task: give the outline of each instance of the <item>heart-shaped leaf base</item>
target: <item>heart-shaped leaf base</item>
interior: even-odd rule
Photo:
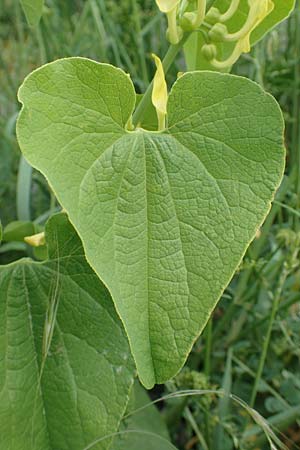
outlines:
[[[161,133],[138,129],[132,132],[125,131],[135,104],[135,93],[131,80],[124,72],[111,66],[80,58],[71,58],[49,64],[29,75],[20,90],[19,97],[23,107],[18,123],[18,138],[22,151],[31,164],[45,175],[82,239],[88,261],[108,288],[126,329],[141,381],[149,388],[172,377],[182,366],[195,340],[202,330],[224,289],[231,279],[247,248],[270,208],[271,202],[282,177],[284,164],[283,125],[282,115],[274,99],[254,83],[244,78],[209,72],[188,73],[178,79],[171,91],[168,104],[168,129]]]

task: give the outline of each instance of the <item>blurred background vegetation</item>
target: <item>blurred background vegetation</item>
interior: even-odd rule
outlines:
[[[300,268],[299,261],[300,239],[300,13],[299,5],[290,18],[274,30],[247,55],[243,56],[234,68],[233,72],[253,79],[276,97],[282,108],[286,122],[287,164],[285,178],[274,202],[270,215],[251,246],[237,274],[225,293],[203,335],[196,344],[182,373],[164,386],[155,389],[151,394],[153,399],[183,389],[222,389],[237,396],[262,414],[288,449],[300,449]],[[150,52],[163,56],[167,49],[165,34],[165,20],[157,9],[153,0],[48,0],[41,22],[36,29],[29,29],[18,0],[0,0],[0,216],[2,224],[6,229],[0,251],[0,265],[25,256],[43,258],[42,252],[35,254],[23,241],[23,236],[41,228],[49,216],[59,208],[43,177],[21,159],[15,135],[15,123],[20,106],[17,99],[17,89],[26,75],[40,65],[58,58],[78,55],[117,65],[132,75],[138,93],[145,90],[154,73]],[[167,424],[173,443],[181,450],[221,450],[270,448],[260,428],[253,425],[246,410],[233,400],[218,397],[213,392],[207,395],[179,398],[160,404],[161,413]],[[168,82],[174,81],[179,70],[184,70],[184,59],[182,54],[168,75]]]

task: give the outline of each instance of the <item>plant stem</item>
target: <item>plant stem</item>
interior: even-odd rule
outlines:
[[[295,27],[295,43],[294,47],[295,55],[294,83],[294,95],[293,114],[294,122],[292,140],[292,164],[294,164],[296,168],[296,191],[297,197],[299,200],[300,190],[300,129],[299,124],[300,108],[299,104],[300,100],[299,88],[300,80],[300,27],[300,17],[299,4],[294,13]],[[299,230],[299,219],[296,219],[296,229]],[[298,208],[300,205],[298,200],[298,202]]]
[[[186,419],[187,419],[196,435],[203,449],[204,450],[209,450],[209,448],[198,426],[193,416],[193,415],[188,407],[186,407],[184,412],[185,412]]]
[[[17,214],[18,220],[23,221],[31,221],[30,201],[31,193],[32,171],[32,167],[26,161],[23,156],[21,156],[18,173],[17,186],[16,200],[17,204]]]
[[[181,40],[178,44],[174,45],[170,45],[170,46],[162,62],[165,74],[166,74],[177,56],[190,36],[192,32],[186,32]],[[151,97],[153,86],[153,79],[145,93],[142,99],[133,115],[133,125],[137,126],[138,124],[144,117],[151,104]],[[208,0],[206,10],[207,12],[211,8],[215,1],[216,0]]]
[[[207,379],[209,379],[211,371],[211,360],[212,340],[212,327],[213,323],[212,321],[212,317],[211,317],[208,322],[205,331],[205,342],[206,346],[205,351],[205,361],[204,368]]]
[[[205,355],[204,370],[207,380],[208,381],[209,381],[211,372],[211,362],[212,340],[213,318],[211,317],[208,322],[205,331]],[[209,447],[210,447],[210,424],[208,411],[205,411],[205,427],[206,431],[205,433],[206,441]]]
[[[269,322],[266,336],[264,341],[261,355],[252,391],[250,402],[250,407],[254,407],[255,402],[259,385],[263,371],[266,359],[271,337],[273,327],[276,316],[279,306],[281,298],[282,290],[286,280],[289,273],[289,270],[284,263],[283,269],[279,278],[277,288],[274,296],[271,314]]]
[[[261,381],[264,390],[267,391],[281,403],[284,408],[290,408],[290,406],[288,402],[278,393],[276,389],[273,389],[271,385],[269,384],[264,380]],[[247,365],[237,358],[237,357],[233,356],[232,359],[239,367],[245,373],[254,379],[255,379],[256,375],[255,372],[250,369]]]
[[[283,412],[277,414],[268,419],[268,424],[277,431],[282,431],[287,429],[290,425],[294,424],[296,420],[300,417],[300,404],[292,407],[288,408]],[[261,447],[266,441],[266,436],[260,426],[256,425],[247,429],[245,433],[243,438],[242,443],[247,445],[247,448],[256,449]]]
[[[137,126],[139,122],[143,119],[147,111],[151,104],[151,98],[153,86],[153,79],[145,93],[142,99],[133,115],[133,122],[134,126]],[[191,33],[186,33],[182,39],[178,44],[174,45],[170,45],[170,46],[162,62],[165,74],[166,74],[180,51],[187,40]]]
[[[114,24],[110,19],[107,10],[105,1],[101,0],[98,0],[99,8],[100,8],[100,12],[103,18],[103,22],[106,24],[106,28],[110,28],[110,33],[112,37],[109,41],[115,60],[115,62],[118,67],[122,67],[121,57],[119,47],[117,43],[117,35],[116,30]]]
[[[142,77],[143,81],[146,87],[149,83],[147,68],[145,56],[145,50],[144,41],[143,37],[141,33],[141,17],[139,3],[138,5],[137,0],[132,0],[133,17],[135,25],[135,32],[138,51],[139,56],[142,75]]]
[[[98,5],[95,0],[90,0],[89,3],[91,11],[95,24],[100,39],[99,40],[100,60],[105,61],[107,61],[107,56],[106,52],[107,46],[107,38],[104,26],[101,15],[100,9]]]
[[[47,63],[48,61],[47,52],[42,30],[41,25],[42,24],[38,24],[36,28],[36,36],[38,44],[40,55],[40,60],[42,65]]]

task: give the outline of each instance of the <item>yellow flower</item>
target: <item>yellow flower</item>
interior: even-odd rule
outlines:
[[[216,59],[214,59],[210,61],[212,65],[216,68],[220,70],[225,69],[232,66],[238,59],[242,53],[246,53],[250,51],[251,46],[250,45],[250,41],[249,34],[242,38],[241,38],[237,43],[232,53],[229,58],[223,61],[220,61]]]
[[[224,35],[223,40],[229,42],[233,42],[237,41],[236,45],[231,55],[227,60],[221,61],[214,59],[210,62],[213,66],[219,69],[223,69],[227,68],[231,66],[235,63],[242,53],[246,53],[250,51],[251,47],[250,36],[253,30],[271,13],[274,8],[273,0],[248,0],[249,9],[249,13],[246,21],[242,28],[238,32]]]
[[[158,130],[161,131],[165,129],[165,125],[167,110],[168,93],[163,66],[161,61],[159,57],[154,54],[151,54],[154,60],[157,68],[156,73],[154,77],[152,96],[152,103],[156,109],[158,120]]]
[[[33,247],[37,247],[45,245],[46,241],[45,240],[45,234],[46,233],[43,232],[30,236],[25,237],[24,240],[26,243]]]
[[[168,13],[178,6],[181,0],[156,0],[156,3],[161,12],[166,13]]]
[[[182,31],[177,25],[177,14],[178,6],[181,0],[156,0],[156,3],[161,12],[165,13],[167,15],[168,23],[167,37],[171,44],[176,45],[180,40],[182,36]]]
[[[252,31],[271,13],[274,8],[273,0],[248,0],[249,10],[248,16],[246,21],[242,28],[238,32],[229,34],[225,38],[226,41],[236,41],[240,39],[245,37],[247,34],[251,34]]]
[[[194,30],[199,28],[202,24],[204,20],[206,12],[206,0],[198,0],[197,9],[197,11],[191,12],[186,12],[183,17],[187,22],[185,25],[188,30]]]
[[[225,22],[229,20],[237,11],[239,6],[240,0],[232,0],[230,5],[228,9],[224,14],[220,15],[219,19],[221,22]]]

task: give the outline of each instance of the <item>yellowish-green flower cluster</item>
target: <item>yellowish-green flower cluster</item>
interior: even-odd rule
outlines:
[[[168,25],[167,36],[169,40],[172,44],[177,44],[180,40],[182,36],[182,30],[177,25],[177,20],[178,8],[181,0],[156,0],[157,5],[161,12],[165,13],[167,15]]]
[[[181,39],[184,31],[191,30],[189,31],[195,30],[200,27],[203,22],[205,17],[206,7],[207,0],[197,0],[197,10],[190,12],[184,12],[186,3],[188,3],[184,0],[156,0],[157,5],[161,12],[165,13],[167,15],[168,25],[167,36],[170,43],[176,45]],[[180,22],[180,27],[178,24],[178,18]]]
[[[274,0],[248,0],[249,9],[247,19],[239,31],[229,34],[226,24],[237,13],[240,6],[241,0],[232,0],[226,12],[222,13],[215,7],[210,8],[209,12],[206,15],[207,0],[195,0],[193,3],[195,11],[185,10],[190,8],[191,0],[156,0],[157,5],[161,12],[166,14],[168,22],[167,37],[171,44],[177,45],[182,37],[184,31],[191,31],[199,29],[203,22],[211,24],[211,28],[208,35],[210,42],[204,45],[202,49],[203,56],[209,60],[213,67],[221,70],[231,67],[242,54],[250,51],[250,36],[254,29],[271,13],[274,8]],[[234,43],[234,47],[230,56],[224,60],[218,60],[217,42],[230,42]]]
[[[241,29],[234,33],[229,33],[227,27],[224,22],[226,22],[234,16],[238,9],[241,0],[232,0],[229,9],[223,14],[216,8],[211,8],[206,18],[210,22],[214,23],[208,34],[211,41],[209,44],[205,44],[202,48],[202,52],[203,56],[210,61],[211,65],[218,69],[222,70],[230,67],[237,61],[241,54],[249,52],[251,47],[250,40],[251,32],[271,13],[274,8],[273,0],[248,0],[249,12],[246,20]],[[232,42],[236,44],[230,56],[225,60],[221,60],[217,59],[217,49],[216,42]]]

